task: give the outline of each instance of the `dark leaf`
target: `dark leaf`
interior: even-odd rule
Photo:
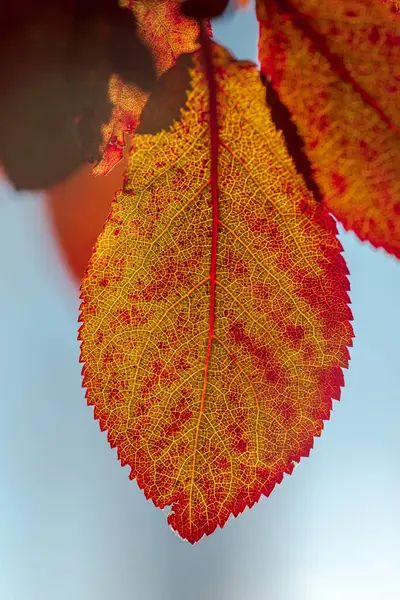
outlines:
[[[221,16],[224,12],[229,4],[229,0],[185,0],[182,5],[181,12],[187,17],[194,18],[199,20],[208,19],[212,19]]]
[[[113,71],[120,75],[124,82],[135,85],[146,91],[150,91],[155,83],[156,79],[156,70],[152,54],[149,48],[141,39],[138,34],[138,25],[135,16],[131,10],[117,7],[112,19],[109,21],[112,25],[110,32],[108,43],[108,53]]]
[[[0,69],[1,86],[0,95],[0,160],[13,184],[19,189],[35,189],[42,188],[69,175],[82,162],[81,143],[69,107],[67,86],[62,67],[64,58],[70,16],[56,11],[44,10],[42,6],[31,18],[25,19],[16,11],[7,13],[9,19],[0,38],[0,51],[2,58]]]
[[[188,69],[192,63],[192,54],[182,54],[177,60],[174,66],[164,73],[159,79],[143,110],[140,119],[140,123],[135,133],[140,134],[156,134],[162,130],[167,129],[172,125],[174,121],[179,120],[181,115],[181,109],[185,106],[187,98],[187,94],[190,84],[190,77]]]
[[[111,118],[112,106],[109,97],[109,80],[115,72],[128,82],[149,91],[156,80],[155,67],[150,50],[139,37],[137,23],[131,11],[119,7],[117,0],[54,1],[37,3],[32,0],[23,0],[13,4],[9,2],[2,10],[3,31],[0,37],[0,51],[2,58],[0,69],[1,88],[0,93],[0,161],[15,187],[19,189],[39,189],[48,187],[64,179],[85,162],[94,162],[100,159],[101,126]]]

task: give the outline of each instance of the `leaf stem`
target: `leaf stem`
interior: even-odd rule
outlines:
[[[203,57],[203,61],[208,86],[209,96],[210,150],[211,155],[210,160],[211,197],[212,217],[212,233],[211,250],[210,273],[210,315],[209,338],[207,356],[208,361],[211,348],[211,343],[214,335],[215,313],[215,298],[217,255],[219,225],[219,204],[218,171],[219,137],[218,128],[217,88],[212,58],[212,48],[210,39],[208,33],[206,23],[203,21],[200,26],[200,39]]]
[[[209,116],[210,138],[210,162],[212,225],[211,253],[209,279],[210,283],[209,326],[204,372],[203,386],[202,390],[199,414],[196,427],[191,474],[191,478],[189,502],[189,515],[190,529],[192,526],[192,496],[194,487],[195,471],[195,465],[197,453],[201,420],[204,413],[205,399],[207,389],[212,343],[215,336],[215,299],[219,224],[218,179],[218,157],[219,145],[217,99],[217,88],[214,71],[212,55],[212,47],[206,25],[204,21],[200,23],[200,40],[203,58],[203,62],[209,93]]]

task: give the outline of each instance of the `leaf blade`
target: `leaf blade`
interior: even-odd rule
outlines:
[[[213,57],[218,88],[220,220],[215,288],[215,334],[210,345],[211,244],[213,219],[210,198],[210,178],[208,91],[199,56],[195,54],[191,91],[180,122],[155,136],[138,136],[136,150],[131,156],[124,188],[117,196],[82,285],[81,327],[82,353],[87,398],[123,465],[130,464],[132,477],[158,507],[174,506],[167,522],[185,539],[195,542],[269,493],[312,447],[314,435],[319,435],[343,384],[342,367],[347,367],[351,333],[347,273],[333,220],[313,198],[298,175],[265,106],[265,92],[254,64],[234,62],[224,49],[214,46]]]
[[[359,238],[400,257],[400,187],[397,174],[400,169],[399,136],[400,128],[399,104],[395,98],[399,94],[400,68],[400,21],[397,13],[390,10],[390,6],[378,1],[359,0],[350,4],[346,3],[317,2],[313,0],[275,1],[258,0],[257,9],[260,26],[259,56],[263,72],[271,78],[273,87],[289,110],[305,143],[306,152],[313,166],[315,180],[323,194],[326,205],[346,229],[353,229]]]

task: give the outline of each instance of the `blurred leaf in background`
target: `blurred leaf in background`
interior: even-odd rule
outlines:
[[[139,34],[137,21],[132,11],[119,5],[117,0],[53,1],[38,2],[24,0],[17,3],[1,3],[2,33],[0,40],[0,79],[2,83],[0,94],[0,160],[15,189],[42,189],[53,185],[64,179],[85,163],[99,161],[102,138],[101,125],[111,117],[112,105],[109,96],[109,82],[112,74],[119,74],[127,83],[148,91],[155,82],[155,67],[151,51]]]

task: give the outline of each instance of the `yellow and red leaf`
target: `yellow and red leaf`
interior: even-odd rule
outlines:
[[[259,54],[262,70],[271,80],[272,86],[288,109],[304,141],[306,154],[311,162],[314,176],[328,208],[346,229],[353,229],[361,240],[367,240],[376,247],[381,247],[400,258],[400,18],[395,3],[376,0],[257,0],[257,12],[260,23]]]
[[[191,88],[179,121],[156,135],[137,136],[122,189],[118,192],[82,283],[81,328],[81,357],[88,402],[123,465],[128,465],[144,494],[160,508],[173,505],[167,521],[179,535],[193,543],[268,494],[303,456],[307,456],[331,411],[333,398],[338,400],[352,340],[347,271],[333,218],[308,190],[286,150],[281,133],[277,132],[265,103],[265,90],[254,64],[235,61],[224,48],[213,44],[204,71],[201,53],[195,52],[190,70]]]
[[[198,47],[199,26],[197,22],[182,15],[179,9],[180,0],[122,0],[121,5],[130,8],[136,16],[139,26],[139,32],[143,39],[152,50],[156,63],[157,71],[159,75],[169,69],[182,53],[195,51]],[[109,87],[110,99],[114,107],[110,121],[102,127],[104,145],[102,159],[93,170],[93,174],[106,174],[122,159],[125,142],[124,138],[125,134],[132,134],[138,125],[141,112],[149,95],[138,88],[124,84],[120,77],[113,75]]]

